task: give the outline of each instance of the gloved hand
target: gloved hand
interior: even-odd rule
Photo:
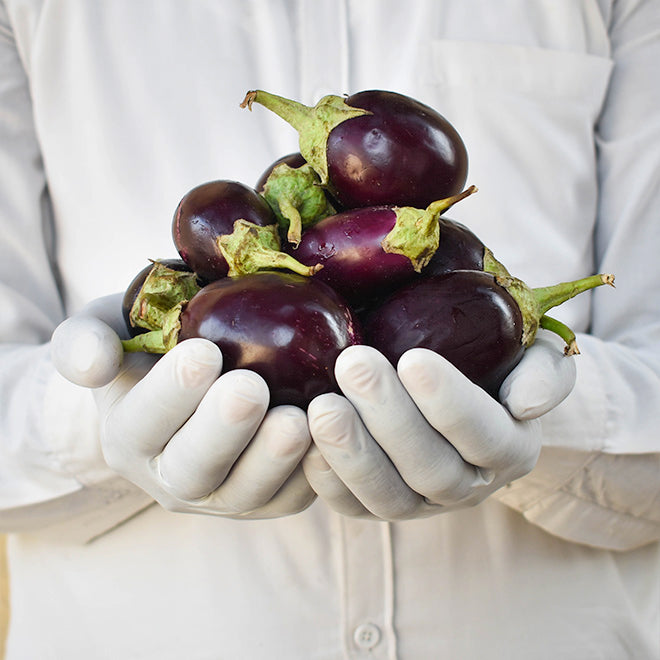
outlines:
[[[281,406],[268,410],[269,393],[265,381],[253,371],[234,370],[220,376],[223,358],[217,346],[203,339],[186,340],[161,358],[144,354],[122,354],[118,334],[124,326],[120,313],[120,296],[102,300],[61,324],[53,335],[51,346],[53,362],[63,376],[80,385],[94,388],[99,414],[103,455],[112,469],[144,490],[167,510],[246,518],[276,517],[302,511],[316,498],[303,473],[301,461],[311,442],[304,412],[293,406]]]
[[[500,388],[502,405],[470,381],[440,355],[425,349],[412,349],[403,355],[396,371],[378,351],[366,346],[351,347],[342,352],[336,364],[336,377],[344,395],[326,394],[313,400],[307,411],[314,444],[303,461],[306,476],[317,494],[341,514],[394,521],[422,517],[478,503],[505,484],[527,474],[534,466],[541,448],[540,416],[561,402],[572,391],[576,376],[574,360],[565,356],[551,333],[540,332],[536,341]]]

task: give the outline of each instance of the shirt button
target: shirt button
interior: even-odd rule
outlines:
[[[366,623],[358,626],[354,632],[354,640],[357,646],[361,649],[370,649],[376,646],[380,640],[381,634],[379,627],[371,623]]]

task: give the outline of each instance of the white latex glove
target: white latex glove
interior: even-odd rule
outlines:
[[[97,302],[58,326],[51,343],[53,363],[66,378],[80,385],[94,388],[99,414],[103,455],[112,469],[144,490],[167,510],[249,518],[275,517],[298,512],[309,506],[315,496],[303,473],[301,461],[311,442],[304,411],[292,406],[281,406],[268,410],[269,394],[265,381],[253,371],[234,370],[220,376],[223,358],[217,346],[203,339],[186,340],[161,358],[144,354],[122,354],[118,333],[124,325],[119,313],[121,297],[115,296]]]
[[[336,377],[345,396],[330,394],[318,397],[309,405],[308,418],[314,444],[303,461],[306,476],[317,494],[333,508],[346,515],[392,520],[418,518],[478,503],[505,484],[527,474],[534,466],[541,448],[540,416],[561,402],[572,390],[576,375],[574,360],[563,355],[562,348],[549,333],[540,332],[536,341],[504,383],[499,394],[504,406],[470,381],[440,355],[425,349],[413,349],[402,355],[396,371],[378,351],[366,346],[350,347],[341,354],[336,364]]]

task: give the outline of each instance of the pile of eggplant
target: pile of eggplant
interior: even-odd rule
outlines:
[[[339,390],[334,375],[334,360],[349,345],[369,343],[395,364],[406,349],[423,346],[442,355],[495,398],[501,384],[533,342],[539,326],[554,331],[564,339],[568,356],[578,352],[573,331],[546,312],[581,292],[614,281],[612,275],[597,275],[534,290],[509,272],[469,228],[442,215],[477,189],[467,186],[468,157],[464,142],[454,127],[435,110],[405,95],[373,89],[346,97],[329,95],[312,107],[261,90],[249,91],[240,107],[260,105],[278,115],[299,133],[299,152],[285,155],[267,167],[253,187],[231,179],[206,182],[192,189],[178,203],[172,223],[172,237],[180,258],[150,262],[127,287],[123,309],[131,338],[124,341],[124,350],[163,353],[187,338],[202,337],[215,342],[223,352],[225,370],[243,368],[254,370],[265,379],[271,391],[271,405],[292,404],[305,408],[316,395]]]

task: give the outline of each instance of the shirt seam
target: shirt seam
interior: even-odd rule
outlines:
[[[594,452],[589,454],[581,464],[568,474],[565,478],[549,488],[538,487],[543,491],[535,498],[531,499],[527,505],[520,508],[521,512],[524,513],[537,506],[545,499],[554,493],[562,492],[568,494],[568,491],[564,490],[568,483],[589,466],[597,458],[598,454]],[[509,494],[514,496],[518,490],[524,491],[527,487],[521,483],[519,489],[514,482],[510,487]]]
[[[605,512],[614,513],[620,516],[628,519],[632,521],[640,521],[651,525],[656,526],[660,529],[660,522],[647,517],[609,507],[598,502],[584,497],[576,493],[561,488],[556,492],[597,508]]]

